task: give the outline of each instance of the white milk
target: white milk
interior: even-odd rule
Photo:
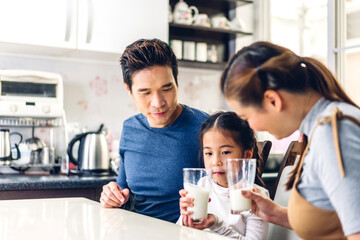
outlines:
[[[243,188],[241,189],[230,189],[229,193],[230,197],[230,199],[231,209],[233,214],[237,214],[243,211],[246,211],[251,209],[251,199],[243,197],[241,191],[244,190],[250,190],[253,188]]]
[[[193,198],[194,200],[194,207],[188,207],[188,211],[192,211],[193,213],[190,217],[194,220],[200,220],[207,217],[207,212],[209,199],[209,195],[210,191],[204,188],[188,183],[184,183],[184,187],[187,192],[188,192],[187,197]]]

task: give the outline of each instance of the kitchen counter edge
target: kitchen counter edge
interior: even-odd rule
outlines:
[[[85,188],[98,187],[106,184],[112,181],[116,181],[116,175],[108,176],[84,176],[72,175],[68,176],[64,175],[26,175],[0,175],[0,191],[9,191],[30,190],[51,189],[74,188]]]

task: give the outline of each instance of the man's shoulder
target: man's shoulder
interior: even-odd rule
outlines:
[[[205,121],[209,116],[209,114],[201,110],[187,106],[187,105],[182,104],[183,110],[185,114],[189,117],[197,120],[201,122]]]
[[[139,124],[142,125],[143,121],[144,123],[145,117],[143,114],[139,113],[139,114],[134,115],[128,118],[124,121],[123,125],[124,129],[126,127],[138,126]]]

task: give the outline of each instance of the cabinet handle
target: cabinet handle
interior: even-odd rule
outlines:
[[[65,40],[66,42],[70,40],[71,29],[72,25],[72,0],[67,0],[67,4],[66,7],[67,5],[66,18],[66,23]]]
[[[86,43],[90,43],[91,42],[93,26],[93,2],[92,0],[88,0],[88,21],[87,32]]]

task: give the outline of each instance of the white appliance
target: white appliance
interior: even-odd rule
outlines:
[[[54,73],[29,70],[19,70],[13,69],[11,70],[0,70],[0,116],[17,117],[61,117],[63,114],[63,80],[61,75]]]
[[[5,70],[0,70],[0,129],[10,130],[17,132],[26,139],[22,144],[20,139],[19,147],[21,154],[20,160],[13,159],[6,161],[0,161],[1,172],[10,173],[10,169],[22,172],[42,174],[54,171],[62,164],[63,160],[66,164],[66,148],[68,141],[65,112],[63,106],[63,80],[60,74],[54,73],[30,70],[7,69]],[[42,143],[39,149],[34,149],[38,144],[33,143]],[[66,166],[67,174],[70,167]],[[36,136],[33,134],[38,130]],[[14,147],[10,150],[14,151]]]

